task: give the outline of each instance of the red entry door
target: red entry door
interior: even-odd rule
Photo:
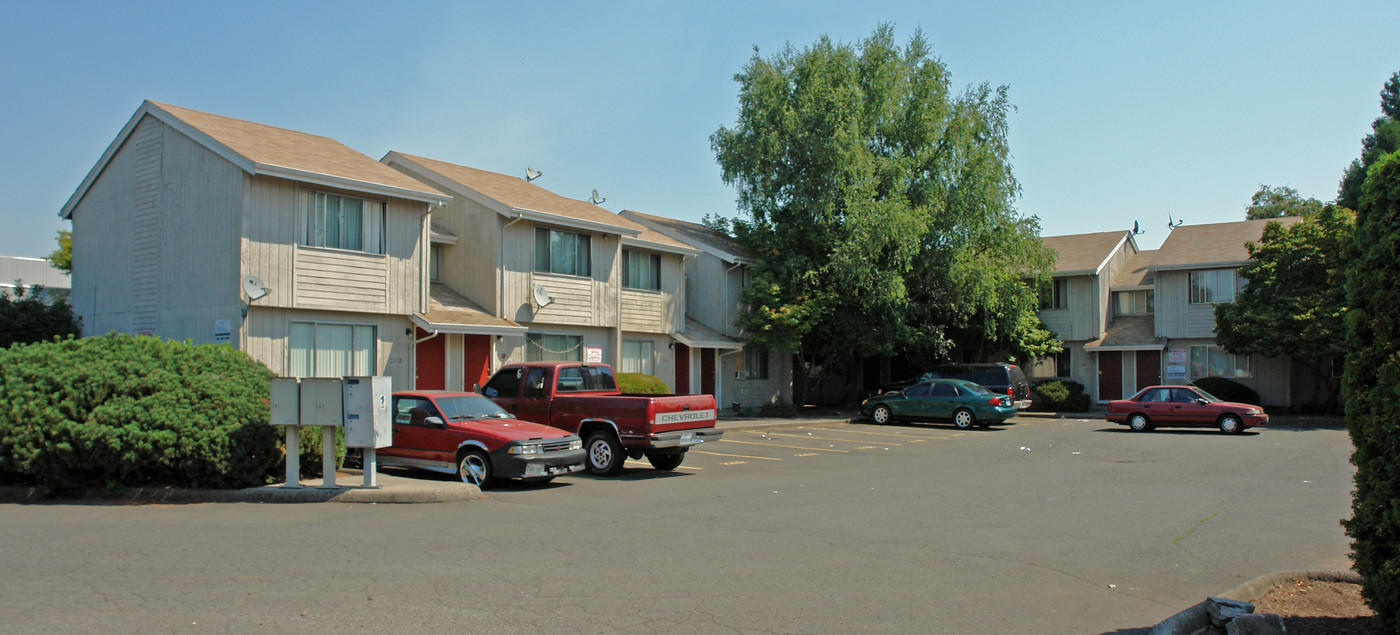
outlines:
[[[491,347],[491,335],[464,335],[464,390],[471,390],[474,385],[484,386],[490,377]]]
[[[701,350],[701,394],[705,394],[714,395],[716,384],[715,349],[709,348],[705,348]]]
[[[676,341],[674,345],[675,389],[676,394],[690,394],[690,351],[689,347]]]
[[[1098,368],[1099,400],[1104,401],[1122,399],[1122,366],[1121,351],[1100,351],[1098,355]]]
[[[1148,386],[1161,384],[1161,352],[1156,350],[1136,351],[1136,389],[1140,390]]]
[[[440,334],[431,338],[417,343],[415,348],[416,366],[416,375],[415,390],[445,390],[445,346],[446,336]],[[416,329],[416,338],[421,339],[431,334],[421,329]]]

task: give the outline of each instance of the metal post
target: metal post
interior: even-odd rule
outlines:
[[[284,487],[289,488],[301,488],[300,478],[299,451],[299,426],[285,426],[286,442],[286,455],[285,459],[286,473]]]
[[[323,468],[322,489],[336,489],[335,473],[336,469],[335,460],[335,445],[334,438],[335,430],[334,426],[322,426],[322,454]]]
[[[376,489],[379,487],[376,482],[377,460],[376,449],[372,447],[362,448],[363,488]]]

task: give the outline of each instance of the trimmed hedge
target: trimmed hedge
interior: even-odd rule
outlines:
[[[1070,381],[1051,380],[1037,384],[1031,389],[1035,393],[1037,408],[1057,412],[1087,412],[1091,406],[1091,399],[1085,392],[1084,386],[1078,382]]]
[[[30,483],[59,494],[94,487],[165,485],[211,488],[237,488],[262,485],[282,459],[278,431],[268,424],[269,369],[227,346],[200,346],[148,337],[112,334],[103,337],[60,340],[16,346],[0,351],[0,481]]]
[[[618,373],[616,376],[620,392],[627,394],[649,394],[660,395],[669,394],[670,390],[662,380],[652,375],[639,373]]]
[[[1400,632],[1400,399],[1400,313],[1400,268],[1394,256],[1400,249],[1400,151],[1380,159],[1367,171],[1352,244],[1347,251],[1347,354],[1343,379],[1347,426],[1355,449],[1350,461],[1356,467],[1351,518],[1342,521],[1351,542],[1354,569],[1364,578],[1362,594],[1380,624],[1379,632]]]
[[[1228,379],[1216,377],[1206,377],[1193,381],[1194,385],[1212,395],[1226,401],[1236,402],[1261,406],[1258,392],[1249,387]]]
[[[798,409],[793,403],[784,401],[778,401],[772,403],[764,404],[758,408],[758,414],[763,417],[780,418],[795,418],[799,413]]]

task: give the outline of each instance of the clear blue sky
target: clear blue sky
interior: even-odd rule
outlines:
[[[1154,248],[1165,238],[1168,215],[1195,224],[1237,220],[1260,183],[1292,186],[1307,196],[1332,200],[1340,177],[1378,113],[1378,91],[1400,64],[1400,7],[1392,0],[1329,3],[1212,1],[1167,3],[913,2],[298,2],[84,2],[5,0],[0,12],[0,255],[43,256],[55,247],[57,212],[144,98],[334,138],[376,159],[395,149],[519,176],[527,163],[545,173],[538,185],[583,200],[596,187],[612,211],[628,209],[692,220],[709,213],[735,215],[734,192],[721,182],[708,137],[737,116],[735,74],[755,51],[770,56],[789,43],[801,48],[823,35],[855,44],[883,21],[894,24],[901,41],[921,27],[959,89],[975,83],[1006,84],[1017,110],[1009,121],[1014,168],[1023,190],[1017,209],[1040,218],[1044,235],[1126,229],[1141,221],[1140,246]]]

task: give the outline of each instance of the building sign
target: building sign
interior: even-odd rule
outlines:
[[[231,320],[224,319],[214,321],[214,335],[213,339],[214,343],[229,343],[231,340]]]
[[[603,354],[602,347],[591,346],[584,347],[585,356],[584,363],[603,363]]]
[[[1188,360],[1188,349],[1168,349],[1168,364],[1186,364]]]
[[[1166,367],[1166,374],[1165,378],[1168,380],[1186,380],[1187,365],[1183,364],[1168,364]]]

